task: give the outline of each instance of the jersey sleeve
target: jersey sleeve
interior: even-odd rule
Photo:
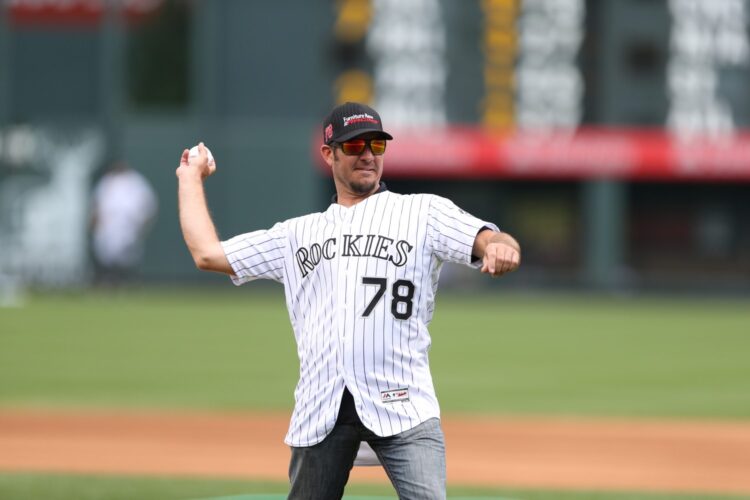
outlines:
[[[285,227],[282,223],[278,223],[270,229],[254,231],[236,236],[221,243],[228,260],[234,272],[232,280],[235,285],[240,285],[256,279],[269,279],[283,283],[284,260],[288,246],[288,234]]]
[[[458,263],[474,267],[481,267],[481,259],[474,260],[472,256],[473,246],[477,235],[483,228],[500,231],[495,224],[481,220],[461,209],[448,199],[438,196],[432,196],[428,210],[427,219],[427,233],[432,246],[433,253],[442,261]]]

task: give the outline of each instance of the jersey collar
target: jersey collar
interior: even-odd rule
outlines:
[[[386,182],[380,181],[379,185],[379,189],[372,195],[388,191],[388,189],[385,183]],[[331,203],[336,204],[338,198],[337,194],[334,194],[331,199]]]

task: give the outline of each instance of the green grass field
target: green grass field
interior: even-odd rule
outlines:
[[[431,359],[437,391],[445,413],[462,413],[750,419],[750,300],[704,299],[525,296],[499,295],[460,297],[441,293],[431,329],[433,340]],[[290,409],[297,370],[295,348],[280,287],[256,286],[249,291],[228,287],[129,293],[37,295],[24,308],[0,309],[0,407],[110,407],[218,410],[257,409]],[[188,498],[194,496],[284,492],[284,486],[218,481],[102,478],[0,474],[0,498]],[[497,498],[552,499],[621,499],[679,498],[674,496],[456,490],[451,495],[481,494]],[[376,488],[350,494],[387,495],[390,491]],[[681,500],[718,497],[679,496]]]
[[[241,481],[187,479],[170,477],[160,478],[135,478],[131,477],[19,474],[0,474],[0,498],[7,500],[43,499],[48,500],[147,500],[284,500],[287,489],[284,484]],[[494,490],[448,487],[448,497],[452,500],[698,500],[739,500],[745,497],[733,496],[653,494],[649,493],[571,492],[519,490]],[[391,487],[384,485],[348,485],[345,500],[397,500]]]

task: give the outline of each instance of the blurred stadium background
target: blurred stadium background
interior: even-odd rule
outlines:
[[[177,219],[175,170],[182,150],[203,140],[215,154],[220,172],[207,183],[209,206],[224,238],[328,206],[334,185],[317,158],[321,120],[334,104],[352,99],[372,103],[396,138],[386,156],[384,179],[395,192],[432,192],[450,197],[465,210],[497,223],[522,242],[523,270],[496,282],[458,268],[445,269],[441,290],[500,292],[506,305],[474,313],[472,327],[483,332],[504,314],[512,317],[513,336],[487,335],[467,344],[450,338],[450,328],[461,330],[468,304],[455,296],[438,308],[435,329],[446,334],[435,345],[435,377],[447,411],[748,419],[748,300],[750,268],[750,0],[165,0],[4,0],[0,9],[0,307],[0,320],[0,384],[0,407],[174,407],[182,409],[289,408],[296,370],[291,335],[268,345],[274,359],[254,351],[264,332],[247,332],[247,300],[270,315],[260,323],[284,336],[286,326],[279,289],[269,303],[262,284],[238,298],[225,278],[198,272],[184,246]],[[94,296],[88,213],[92,187],[110,161],[120,158],[142,173],[156,188],[161,210],[147,241],[138,281],[147,289],[130,296]],[[262,378],[278,358],[279,373],[274,394],[238,394],[236,381]],[[504,394],[492,404],[459,388],[465,377],[487,377],[488,390]],[[83,498],[79,484],[46,478],[46,498]],[[175,288],[192,284],[225,288],[210,300]],[[493,380],[492,352],[509,347],[502,380]],[[0,473],[0,494],[26,491],[24,482]],[[203,333],[219,322],[227,325],[216,345],[200,344]],[[469,348],[457,364],[452,354],[468,347],[485,354],[476,367]],[[555,493],[522,498],[618,498]],[[189,341],[169,329],[178,316]],[[125,498],[103,488],[89,497]],[[613,303],[588,299],[603,292],[611,292]],[[150,490],[140,498],[170,496]],[[179,491],[214,491],[189,485]]]
[[[46,286],[85,285],[88,275],[86,194],[108,158],[124,158],[157,186],[162,209],[142,267],[143,278],[155,282],[213,279],[195,272],[181,241],[176,217],[174,168],[182,148],[204,140],[217,155],[222,173],[209,182],[209,199],[222,235],[229,236],[327,206],[333,185],[316,160],[319,121],[335,103],[351,99],[371,102],[398,134],[387,161],[384,179],[400,192],[431,191],[453,197],[463,208],[495,221],[524,242],[524,269],[501,286],[748,291],[750,268],[750,206],[747,201],[750,172],[750,57],[747,1],[666,0],[649,2],[629,0],[416,0],[409,2],[366,0],[295,2],[150,0],[104,1],[8,0],[0,16],[0,230],[3,284],[24,283]]]

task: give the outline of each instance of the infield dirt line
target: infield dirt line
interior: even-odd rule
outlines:
[[[496,487],[735,493],[750,494],[750,422],[715,422],[529,418],[472,418],[447,415],[443,418],[448,458],[448,484]],[[0,470],[84,473],[180,475],[285,481],[289,452],[283,440],[289,416],[285,414],[244,414],[39,411],[0,409]],[[381,467],[357,468],[352,473],[353,482],[387,482]]]

